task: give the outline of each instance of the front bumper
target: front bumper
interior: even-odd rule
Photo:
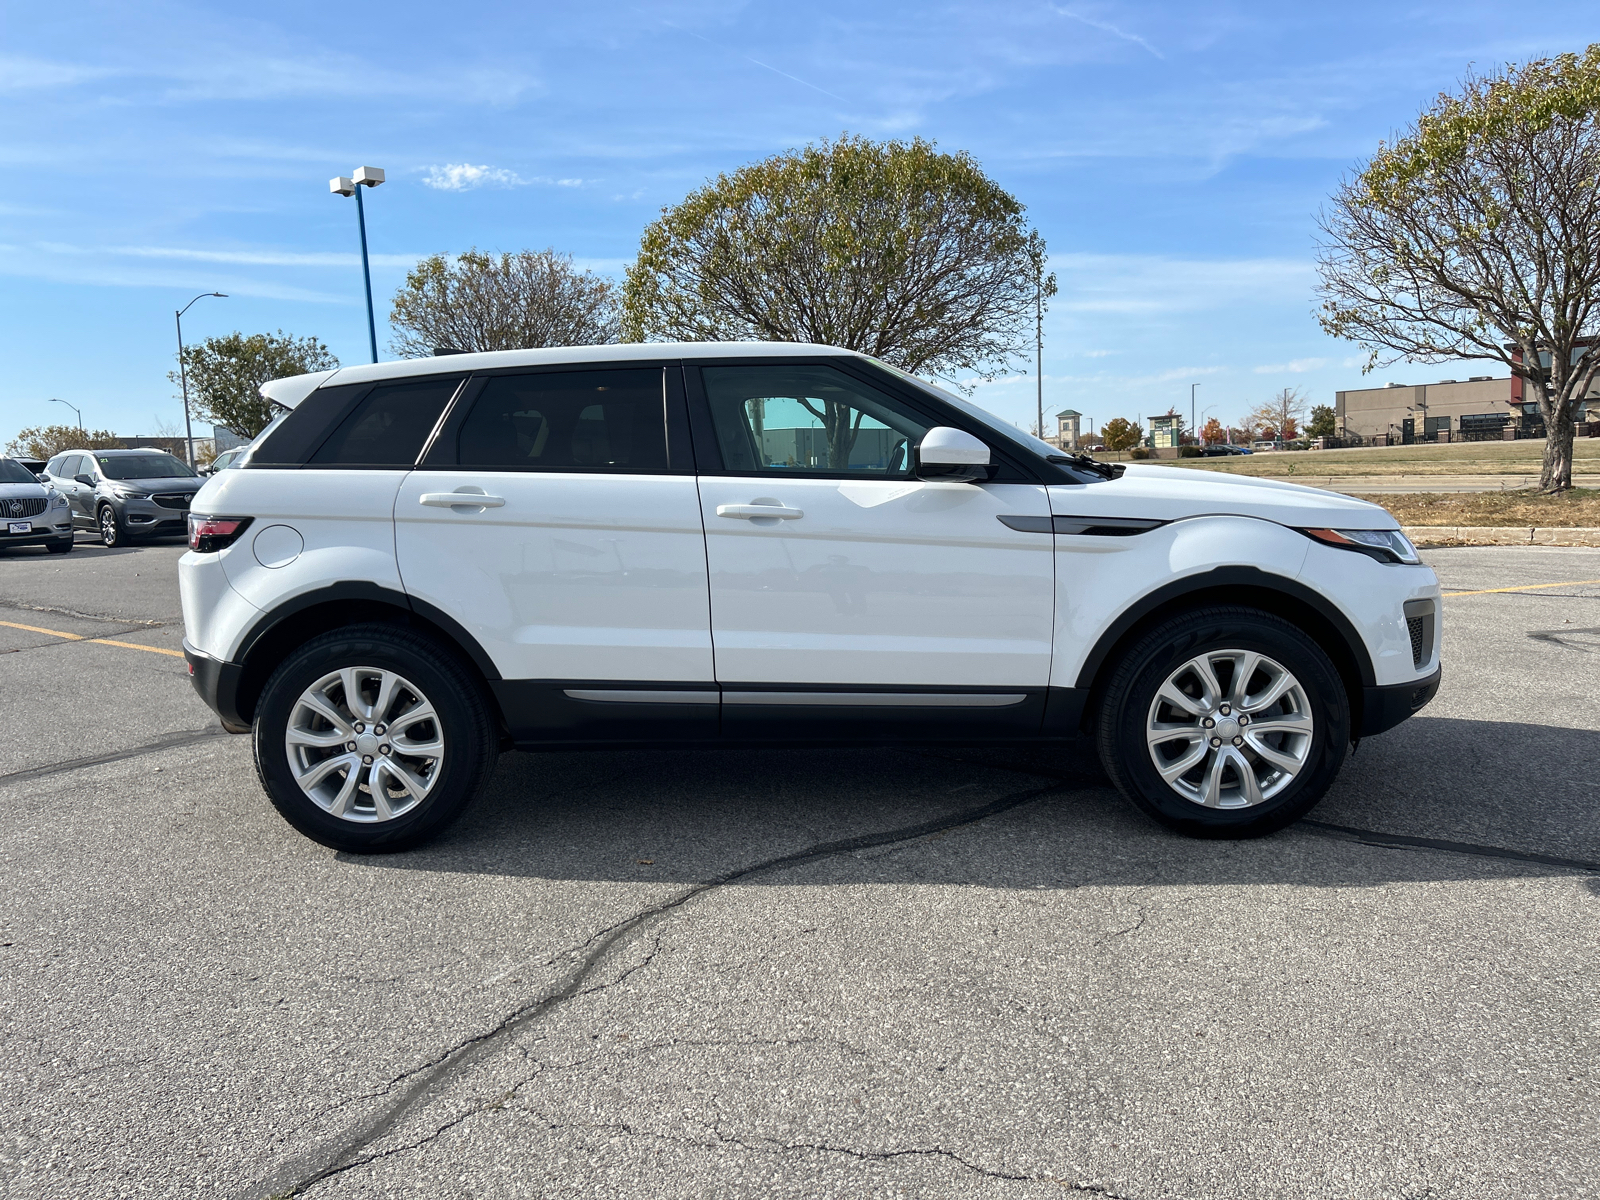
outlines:
[[[1393,728],[1425,707],[1437,694],[1442,676],[1442,666],[1425,679],[1394,685],[1363,687],[1362,721],[1358,733],[1361,737],[1371,736]]]
[[[178,507],[168,507],[148,498],[122,498],[113,496],[108,498],[121,519],[124,529],[130,533],[146,536],[174,536],[187,533],[188,504]]]
[[[196,649],[185,639],[182,644],[192,684],[200,698],[221,718],[225,726],[248,727],[250,722],[240,716],[237,709],[239,684],[242,673],[241,665],[213,658]]]
[[[32,530],[26,534],[12,534],[7,532],[9,519],[0,518],[0,548],[16,546],[35,546],[72,541],[74,533],[69,514],[61,510],[66,519],[62,525],[42,524],[42,518],[31,518]]]

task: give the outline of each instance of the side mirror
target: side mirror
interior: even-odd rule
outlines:
[[[91,487],[95,486],[95,481],[93,477],[89,475],[80,473],[74,477],[76,483]]]
[[[916,451],[916,477],[926,480],[975,482],[989,478],[990,447],[972,435],[952,427],[935,427],[925,434]]]

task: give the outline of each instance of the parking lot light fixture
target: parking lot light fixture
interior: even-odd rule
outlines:
[[[58,398],[49,398],[49,402],[61,403],[72,409],[77,416],[78,424],[78,431],[82,440],[87,441],[86,434],[83,427],[81,415],[81,411],[78,407]]]
[[[354,194],[357,204],[362,263],[369,325],[369,340],[372,363],[378,362],[369,262],[361,187],[373,188],[385,182],[385,171],[380,168],[363,166],[356,169],[350,177],[336,177],[329,182],[330,193],[348,197]]]
[[[195,467],[195,462],[189,400],[187,390],[186,369],[183,357],[184,349],[181,326],[181,316],[200,299],[208,297],[227,298],[223,293],[214,292],[199,294],[175,314],[178,343],[178,358],[180,370],[180,384],[185,412],[186,460],[191,469]]]

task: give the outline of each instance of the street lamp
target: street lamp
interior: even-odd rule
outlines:
[[[66,401],[56,398],[50,398],[49,402],[61,403],[70,408],[77,414],[78,422],[78,430],[83,441],[87,441],[87,437],[83,427],[80,409]]]
[[[185,413],[186,459],[192,470],[195,464],[190,410],[186,379],[186,369],[183,357],[184,349],[181,326],[181,317],[199,299],[208,297],[227,298],[226,294],[213,292],[199,294],[175,314],[179,352],[180,380]]]
[[[354,195],[357,200],[358,220],[369,327],[369,339],[373,364],[378,362],[375,328],[363,202],[360,191],[362,187],[375,187],[385,182],[385,171],[379,168],[363,166],[356,169],[351,177],[336,177],[329,182],[330,193],[346,196]]]
[[[1197,445],[1198,441],[1196,426],[1195,405],[1195,389],[1200,385],[1197,383],[1191,383],[1191,436],[1196,438]]]

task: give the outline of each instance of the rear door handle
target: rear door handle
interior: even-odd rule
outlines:
[[[470,508],[494,508],[503,507],[506,502],[503,498],[485,494],[480,488],[464,487],[453,492],[437,493],[422,493],[419,498],[421,505],[448,508],[458,511]]]
[[[751,504],[746,505],[732,504],[717,505],[716,516],[745,519],[774,518],[789,520],[798,519],[804,516],[803,510],[779,505]]]

